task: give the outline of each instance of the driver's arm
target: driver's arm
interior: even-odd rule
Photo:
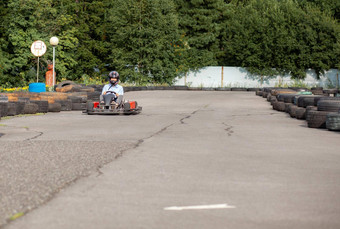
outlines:
[[[102,95],[105,95],[107,92],[107,86],[105,84],[102,90]]]

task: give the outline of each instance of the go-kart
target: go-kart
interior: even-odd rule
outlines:
[[[83,113],[87,113],[89,115],[123,115],[138,114],[142,111],[142,107],[138,106],[137,101],[125,101],[121,98],[117,99],[117,98],[116,93],[112,91],[108,91],[106,95],[102,96],[104,100],[100,102],[98,101],[88,101],[87,103],[86,110],[83,111]],[[114,101],[115,99],[119,102],[118,103]]]

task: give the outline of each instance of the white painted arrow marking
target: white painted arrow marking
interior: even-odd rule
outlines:
[[[168,207],[164,208],[164,210],[175,210],[179,211],[184,210],[196,210],[213,209],[221,209],[232,208],[236,208],[236,207],[231,205],[225,204],[217,204],[213,205],[206,205],[188,206],[184,206],[180,207],[176,206]]]

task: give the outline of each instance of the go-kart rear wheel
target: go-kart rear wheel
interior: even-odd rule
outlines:
[[[94,105],[93,101],[88,101],[86,105],[87,112],[92,112],[94,109]]]

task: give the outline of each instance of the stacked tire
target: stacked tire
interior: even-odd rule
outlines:
[[[311,128],[326,128],[333,131],[340,131],[340,97],[333,97],[337,91],[333,90],[324,90],[321,88],[312,88],[311,92],[294,88],[288,89],[279,89],[281,88],[268,89],[264,88],[260,94],[258,90],[255,94],[264,98],[263,93],[266,92],[267,101],[270,102],[274,110],[284,111],[294,118],[308,121],[307,122],[307,126]]]

